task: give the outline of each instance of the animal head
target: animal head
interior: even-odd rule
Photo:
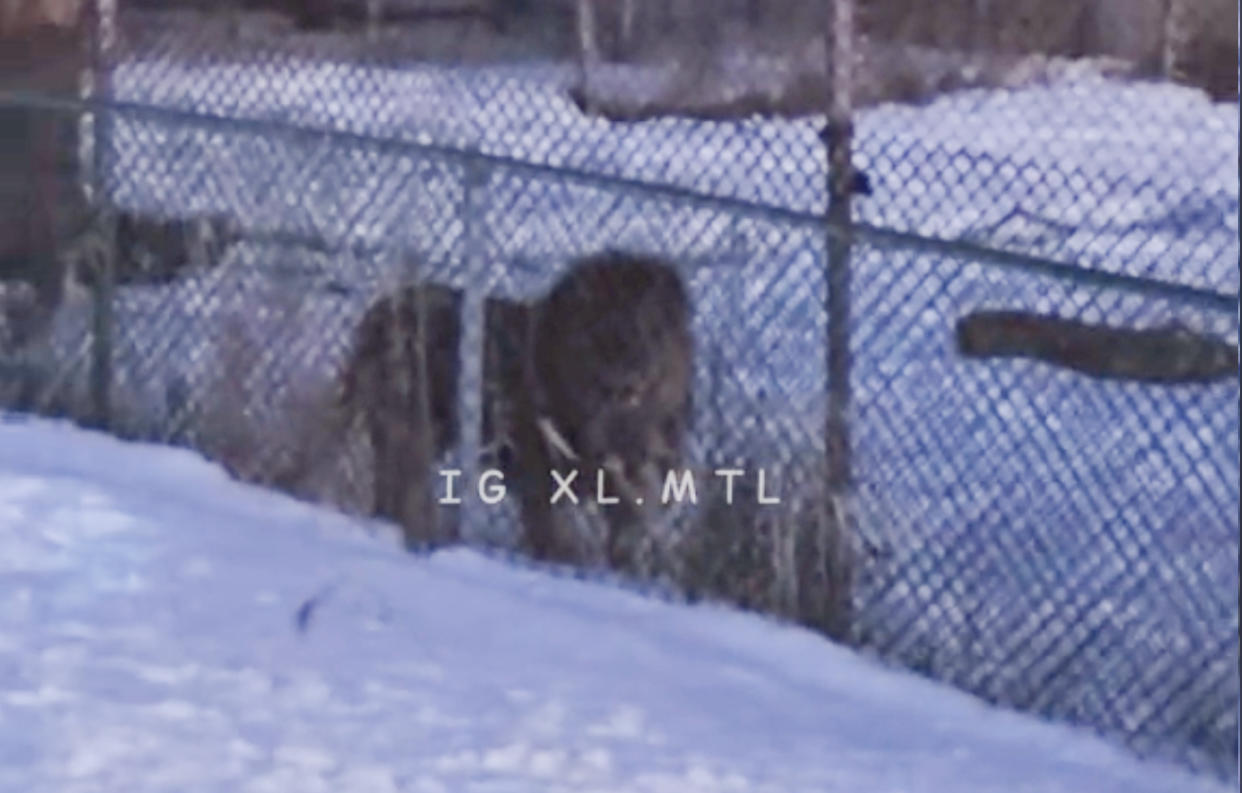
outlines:
[[[580,490],[593,493],[600,470],[623,501],[655,503],[664,473],[680,460],[681,439],[688,423],[693,344],[689,328],[689,305],[683,285],[672,266],[657,259],[610,251],[578,261],[538,305],[533,344],[534,384],[544,421],[543,434],[556,459],[579,470]]]
[[[675,365],[657,367],[645,377],[619,392],[614,399],[601,404],[588,421],[583,437],[588,456],[596,458],[610,475],[623,479],[626,486],[637,490],[644,499],[652,498],[651,488],[663,480],[666,473],[680,464],[682,439],[689,419],[689,371],[677,365],[682,357],[670,349],[668,363]]]

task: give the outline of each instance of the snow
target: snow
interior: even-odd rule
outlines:
[[[1133,757],[1086,732],[991,708],[951,688],[887,668],[804,630],[721,608],[670,603],[598,582],[576,580],[456,548],[420,557],[401,552],[391,532],[234,481],[185,450],[127,443],[53,422],[9,417],[0,425],[0,789],[39,793],[178,791],[834,791],[1053,791],[1209,793],[1235,786]]]
[[[814,119],[713,124],[673,120],[618,126],[582,117],[561,93],[572,71],[548,63],[464,68],[284,62],[206,65],[156,58],[121,63],[112,81],[121,98],[189,111],[331,129],[387,140],[337,139],[276,127],[122,115],[102,160],[115,201],[161,214],[225,212],[248,226],[371,246],[327,253],[249,240],[233,247],[216,271],[190,274],[167,287],[123,287],[116,298],[115,403],[133,414],[125,427],[147,438],[167,438],[207,405],[230,402],[263,450],[277,450],[290,433],[286,403],[324,386],[339,365],[351,324],[377,292],[409,272],[403,250],[413,251],[422,276],[524,298],[545,289],[571,255],[609,245],[656,252],[683,263],[696,311],[695,443],[719,459],[778,467],[819,446],[823,422],[823,231],[810,220],[687,201],[493,161],[470,175],[465,160],[393,142],[469,147],[500,157],[649,181],[802,211],[823,209],[823,154]],[[975,307],[1009,307],[1074,314],[1088,321],[1156,325],[1175,320],[1237,342],[1237,313],[1204,311],[1183,301],[1059,281],[947,256],[860,244],[853,259],[853,445],[860,532],[889,556],[861,582],[859,619],[873,643],[900,660],[980,693],[1143,739],[1144,748],[1206,757],[1213,768],[1236,763],[1237,699],[1238,409],[1236,384],[1164,389],[1131,383],[1100,383],[1035,363],[962,361],[953,350],[952,320]],[[1214,104],[1190,88],[1084,76],[1016,91],[963,91],[918,107],[879,106],[857,116],[857,160],[870,174],[875,194],[856,201],[859,220],[936,237],[967,239],[1103,269],[1227,291],[1237,290],[1238,121],[1236,104]],[[85,361],[90,317],[81,305],[58,316],[54,355]],[[72,385],[86,394],[88,367],[79,364]],[[236,378],[238,347],[251,372]]]
[[[943,239],[966,239],[1106,270],[1237,291],[1238,125],[1236,103],[1213,103],[1201,92],[1172,84],[1123,81],[1086,73],[1018,90],[968,90],[943,96],[924,106],[883,105],[857,113],[854,161],[870,175],[874,195],[858,201],[857,221]],[[372,64],[278,61],[267,64],[179,63],[159,56],[127,60],[114,73],[113,88],[123,100],[253,121],[283,122],[394,141],[455,147],[519,161],[656,183],[805,212],[824,210],[824,149],[816,134],[823,118],[706,123],[682,118],[619,125],[583,116],[564,94],[574,75],[572,66],[540,62],[474,66],[407,63],[395,68]],[[327,236],[433,245],[430,238],[452,236],[437,221],[446,208],[460,205],[461,165],[414,149],[384,149],[288,137],[274,127],[203,126],[122,116],[105,161],[117,201],[170,211],[222,210]],[[494,165],[486,166],[487,197],[481,210],[507,258],[563,255],[565,230],[574,229],[573,246],[597,247],[590,237],[700,255],[720,252],[722,228],[705,228],[710,212],[681,207],[675,221],[650,203],[616,206],[621,191],[583,188]],[[656,81],[649,67],[615,66],[618,81]],[[273,172],[270,180],[233,180],[258,163]]]

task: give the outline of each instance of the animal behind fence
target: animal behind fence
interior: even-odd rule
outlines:
[[[581,258],[543,298],[528,304],[491,297],[485,303],[483,426],[484,467],[498,466],[515,489],[521,505],[525,546],[538,558],[567,560],[580,557],[562,511],[554,507],[558,478],[575,497],[603,509],[608,526],[607,551],[611,564],[621,565],[636,535],[658,507],[660,476],[677,465],[689,419],[693,347],[687,296],[678,274],[667,261],[612,251]],[[436,527],[431,468],[459,439],[457,396],[462,296],[460,290],[424,283],[383,296],[370,307],[355,330],[354,345],[341,376],[342,404],[348,414],[364,418],[374,454],[374,513],[402,525],[410,544],[444,541],[454,535]],[[601,477],[618,503],[602,505],[596,497]]]
[[[552,467],[571,477],[579,498],[588,499],[602,477],[614,486],[618,503],[608,510],[609,531],[607,552],[612,565],[620,565],[657,504],[662,477],[681,462],[682,442],[690,420],[693,367],[689,301],[677,271],[657,260],[606,252],[579,262],[536,306],[530,353],[533,378],[530,387]]]

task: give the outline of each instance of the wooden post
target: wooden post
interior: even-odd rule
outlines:
[[[393,347],[390,351],[393,377],[400,379],[398,391],[411,396],[415,415],[412,424],[414,430],[410,448],[403,448],[401,453],[409,455],[396,470],[408,483],[400,503],[401,524],[407,549],[413,549],[424,543],[435,543],[441,535],[436,497],[432,494],[439,482],[433,470],[436,459],[436,436],[446,428],[435,427],[431,404],[433,390],[428,359],[430,328],[429,312],[432,307],[427,298],[428,281],[423,278],[416,256],[403,248],[404,282],[408,288],[414,288],[414,327],[406,327],[408,317],[397,300],[392,304],[395,332]],[[412,373],[404,354],[405,340],[411,335],[413,339],[414,364]],[[376,465],[389,463],[376,457]],[[399,483],[389,480],[386,484],[400,487]]]
[[[366,0],[366,38],[369,43],[374,43],[378,38],[379,27],[383,16],[382,0]]]
[[[1183,18],[1182,3],[1177,0],[1165,0],[1164,5],[1160,41],[1161,76],[1167,80],[1177,80],[1181,77],[1178,64],[1183,35]]]
[[[92,426],[103,431],[111,428],[111,413],[112,357],[113,353],[116,238],[116,215],[110,211],[103,211],[98,220],[102,237],[97,245],[92,245],[85,255],[95,260],[87,263],[94,277],[92,292],[92,343],[91,368]]]
[[[853,175],[851,158],[852,129],[851,65],[853,57],[853,0],[834,0],[829,45],[830,91],[827,134],[828,162],[828,221],[833,230],[828,236],[828,356],[827,361],[829,384],[827,439],[830,458],[830,483],[837,489],[847,488],[850,483],[850,469],[847,414],[849,403],[849,335],[851,238],[838,232],[850,224]]]
[[[854,54],[854,0],[832,0],[828,38],[830,92],[826,138],[828,153],[828,204],[827,219],[830,227],[827,242],[827,368],[828,386],[825,434],[827,461],[828,512],[824,529],[829,533],[821,536],[821,551],[825,556],[827,585],[834,590],[844,587],[843,598],[849,597],[848,562],[844,562],[851,522],[850,499],[852,484],[849,432],[850,376],[850,286],[851,236],[840,231],[850,225],[853,176],[851,157],[852,119],[852,69]],[[834,638],[843,639],[849,627],[848,619],[833,609],[825,628]]]
[[[81,93],[83,98],[105,100],[111,96],[111,70],[117,34],[117,0],[94,0],[89,11],[88,55],[81,79]],[[102,158],[107,142],[109,124],[101,113],[87,113],[79,122],[82,181],[82,189],[88,204],[95,204],[102,200],[101,188],[105,167]]]
[[[992,42],[988,42],[988,37],[995,29],[991,0],[973,0],[970,10],[969,28],[967,34],[966,44],[969,51],[976,53],[986,52],[992,49]]]
[[[637,19],[637,0],[620,0],[621,4],[620,13],[620,19],[618,23],[618,37],[617,54],[624,60],[629,58],[634,54]]]
[[[579,72],[579,86],[582,92],[584,111],[590,113],[592,108],[591,93],[589,82],[591,71],[596,67],[600,60],[594,0],[576,0],[576,18],[578,46]]]
[[[482,507],[477,488],[480,473],[478,465],[481,446],[485,388],[483,363],[486,352],[485,308],[487,276],[485,259],[481,254],[482,234],[486,226],[477,219],[483,208],[480,195],[486,183],[485,165],[472,160],[465,165],[463,203],[463,245],[467,282],[461,306],[459,356],[458,413],[461,460],[460,498],[462,502],[455,540],[469,540],[483,522]]]
[[[106,192],[107,170],[106,153],[112,120],[109,112],[97,112],[79,122],[79,131],[89,135],[89,143],[82,148],[89,152],[89,159],[83,164],[90,170],[82,181],[88,204],[96,210],[101,238],[85,254],[93,260],[88,263],[94,277],[92,291],[92,345],[90,381],[94,427],[107,430],[111,425],[111,392],[113,373],[115,279],[116,275],[116,215],[111,210]],[[88,97],[105,101],[112,97],[111,71],[116,41],[117,0],[95,0],[92,6],[88,40],[89,54],[83,88]]]

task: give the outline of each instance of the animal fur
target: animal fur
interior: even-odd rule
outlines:
[[[461,337],[460,313],[463,300],[462,291],[435,284],[409,286],[380,298],[367,310],[354,332],[353,349],[341,376],[340,403],[347,416],[362,416],[374,455],[374,513],[404,526],[411,544],[443,540],[431,524],[435,505],[427,488],[432,464],[459,440],[457,395],[459,371],[458,354]],[[485,305],[487,350],[484,366],[485,393],[483,446],[496,452],[497,463],[507,458],[496,446],[505,439],[505,394],[520,387],[520,359],[513,350],[526,326],[527,307],[513,301],[489,299]]]
[[[608,251],[579,260],[536,306],[531,337],[531,366],[535,376],[530,386],[538,414],[549,419],[574,455],[573,459],[545,442],[544,450],[554,468],[579,471],[574,488],[581,499],[593,496],[601,470],[609,492],[621,498],[620,503],[603,508],[609,524],[608,553],[613,566],[623,563],[623,548],[643,526],[659,498],[659,486],[666,472],[680,464],[682,441],[690,422],[693,357],[689,302],[680,277],[669,264],[654,258]]]
[[[677,465],[689,420],[693,346],[686,293],[673,267],[657,259],[610,251],[579,259],[546,296],[530,305],[492,298],[485,303],[484,415],[483,446],[490,450],[520,499],[527,548],[538,558],[567,560],[573,556],[561,513],[550,505],[556,487],[550,471],[579,470],[573,491],[583,501],[593,498],[598,472],[603,470],[608,493],[622,496],[622,504],[603,506],[609,527],[608,554],[619,565],[626,538],[638,530],[657,503],[663,472]],[[355,331],[354,346],[341,377],[342,404],[351,415],[363,415],[375,454],[375,513],[405,526],[407,536],[416,543],[445,537],[428,537],[432,503],[425,487],[433,463],[458,441],[457,387],[462,293],[440,285],[419,285],[384,296],[369,308]]]

